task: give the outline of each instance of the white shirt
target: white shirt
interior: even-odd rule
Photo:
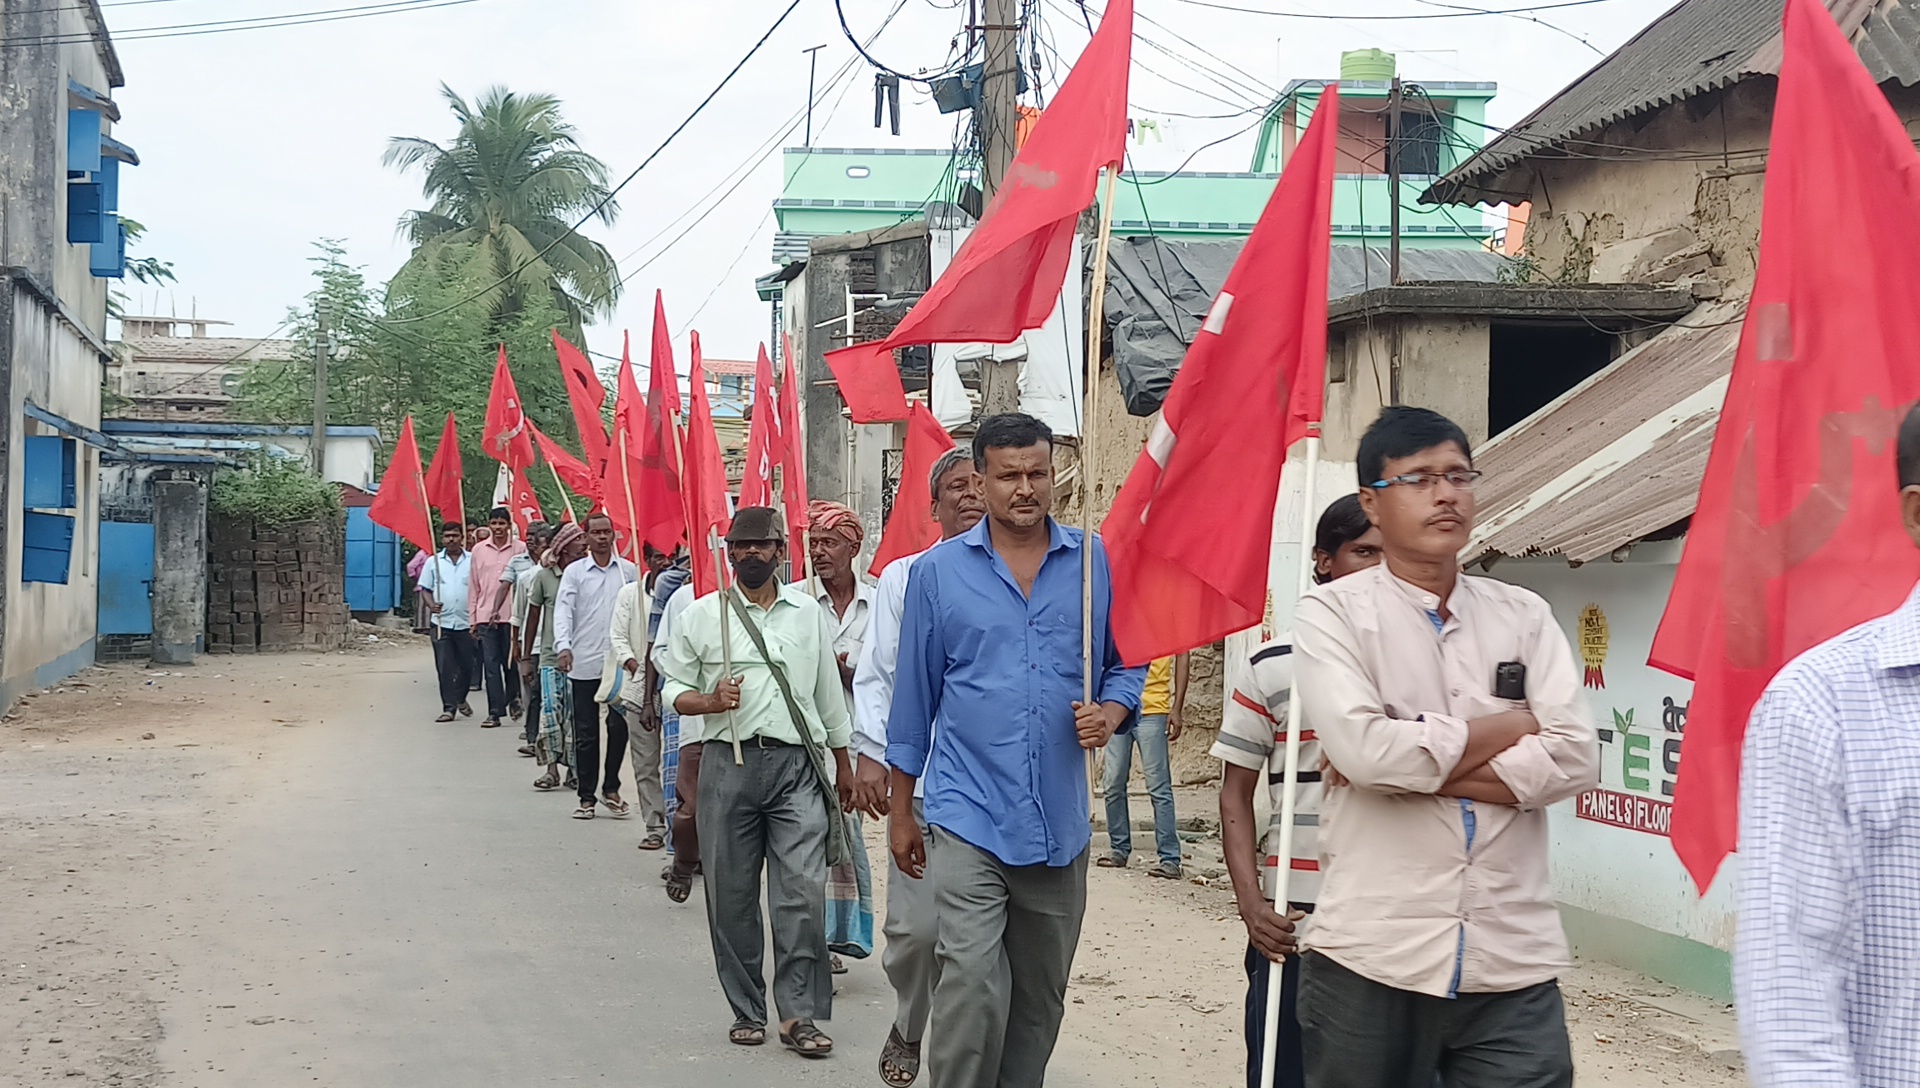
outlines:
[[[555,653],[573,652],[573,666],[568,674],[571,679],[599,681],[603,674],[604,660],[611,648],[611,620],[620,590],[636,579],[637,568],[632,562],[615,556],[607,566],[601,567],[588,555],[568,566],[564,572],[555,606]]]
[[[650,655],[657,673],[662,669],[664,653],[674,623],[696,599],[692,582],[688,581],[671,594],[663,608]],[[683,748],[703,742],[703,716],[680,714],[679,719],[679,746]]]
[[[466,630],[470,628],[470,607],[471,553],[463,550],[458,559],[449,558],[444,551],[438,553],[426,564],[418,581],[419,588],[433,594],[435,600],[442,605],[442,610],[432,617],[432,623],[444,630]]]
[[[912,565],[925,551],[893,561],[884,568],[871,595],[872,604],[866,635],[856,667],[852,691],[855,748],[858,753],[886,766],[887,724],[891,708],[907,586]],[[915,795],[924,798],[924,777],[916,780]]]
[[[848,663],[856,668],[862,656],[864,642],[870,629],[870,620],[875,594],[873,586],[859,579],[856,574],[854,597],[844,616],[837,613],[831,595],[823,589],[818,599],[827,616],[834,635],[832,648],[836,658],[845,654]],[[853,714],[854,698],[850,687],[844,686],[849,716]]]
[[[1279,847],[1284,789],[1285,750],[1293,673],[1291,638],[1283,635],[1258,647],[1224,708],[1220,732],[1209,754],[1233,765],[1265,773],[1272,809],[1259,861],[1262,868],[1262,885],[1270,899],[1277,888],[1278,859],[1272,855]],[[1319,831],[1323,787],[1319,744],[1313,732],[1303,729],[1300,745],[1288,892],[1289,904],[1311,906],[1317,901],[1320,884]]]

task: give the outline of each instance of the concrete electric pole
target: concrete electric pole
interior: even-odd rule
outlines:
[[[330,303],[322,296],[315,305],[316,329],[314,348],[314,422],[310,442],[310,454],[315,475],[325,480],[325,457],[328,410],[328,368],[330,352],[329,327]]]
[[[990,203],[1003,184],[1017,150],[1019,64],[1017,0],[983,0],[984,21],[976,28],[981,32],[984,48],[981,105],[976,112],[976,123],[984,160],[982,188],[986,203]],[[1020,362],[995,359],[985,361],[982,370],[982,413],[986,416],[1020,410]]]

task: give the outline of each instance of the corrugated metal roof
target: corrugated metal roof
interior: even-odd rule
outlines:
[[[1749,75],[1777,74],[1781,57],[1781,23],[1785,0],[1683,0],[1504,134],[1494,140],[1422,195],[1422,203],[1466,203],[1504,200],[1497,175],[1526,157],[1542,154],[1621,119],[1733,83]],[[1876,81],[1920,84],[1920,19],[1906,0],[1826,0]]]
[[[1744,302],[1706,304],[1476,451],[1476,466],[1486,474],[1478,500],[1478,523],[1465,555],[1561,555],[1578,563],[1598,558],[1692,514],[1739,339]]]

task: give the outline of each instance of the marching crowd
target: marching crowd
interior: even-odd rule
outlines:
[[[579,820],[641,812],[643,850],[673,849],[660,877],[676,903],[702,881],[715,966],[737,1046],[778,1042],[808,1059],[831,1054],[832,974],[873,950],[874,902],[860,819],[886,820],[890,850],[882,962],[898,1001],[877,1073],[892,1088],[914,1084],[924,1065],[933,1088],[1038,1088],[1055,1044],[1086,905],[1091,836],[1088,751],[1108,748],[1106,867],[1128,864],[1127,755],[1138,741],[1153,800],[1159,876],[1181,872],[1167,764],[1187,685],[1184,659],[1128,668],[1110,638],[1111,583],[1103,544],[1053,520],[1053,438],[1041,422],[1018,414],[985,418],[971,445],[938,460],[929,482],[941,543],[887,566],[873,585],[854,572],[864,533],[851,509],[822,501],[808,507],[811,590],[779,578],[790,549],[782,514],[765,506],[736,510],[724,543],[734,589],[696,596],[686,556],[647,555],[644,571],[616,554],[615,526],[602,514],[514,539],[505,509],[477,534],[448,524],[440,552],[415,559],[421,609],[433,637],[443,722],[473,715],[471,692],[483,692],[488,728],[518,716],[540,790],[574,789]],[[1545,601],[1527,590],[1460,571],[1479,479],[1465,432],[1431,410],[1387,408],[1358,445],[1358,488],[1324,509],[1312,542],[1317,586],[1298,603],[1292,632],[1259,646],[1237,672],[1213,755],[1222,761],[1221,832],[1246,946],[1248,1088],[1260,1088],[1271,971],[1281,970],[1273,1083],[1288,1088],[1547,1088],[1572,1084],[1573,1064],[1557,976],[1572,962],[1549,883],[1547,806],[1596,785],[1598,749],[1570,646]],[[1286,742],[1295,690],[1302,726],[1290,856],[1277,861]],[[1094,678],[1082,666],[1083,549],[1091,549]],[[1920,424],[1910,418],[1901,442],[1902,476],[1920,475]],[[1753,812],[1757,855],[1789,843]],[[1762,921],[1784,935],[1806,924],[1761,902]],[[1774,870],[1754,865],[1748,880],[1778,899]],[[1920,527],[1919,482],[1907,489],[1908,522]],[[1282,864],[1290,876],[1284,910],[1273,903]],[[1749,986],[1784,986],[1760,965]],[[630,752],[634,794],[623,796],[622,768]],[[773,941],[770,1018],[764,940]],[[1800,964],[1780,946],[1753,956]]]

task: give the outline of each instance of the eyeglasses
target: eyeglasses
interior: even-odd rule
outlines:
[[[1376,481],[1370,487],[1377,490],[1383,490],[1396,485],[1402,486],[1414,492],[1428,492],[1440,481],[1445,480],[1454,489],[1462,491],[1473,491],[1484,475],[1478,470],[1460,470],[1442,473],[1413,473],[1391,477]]]

